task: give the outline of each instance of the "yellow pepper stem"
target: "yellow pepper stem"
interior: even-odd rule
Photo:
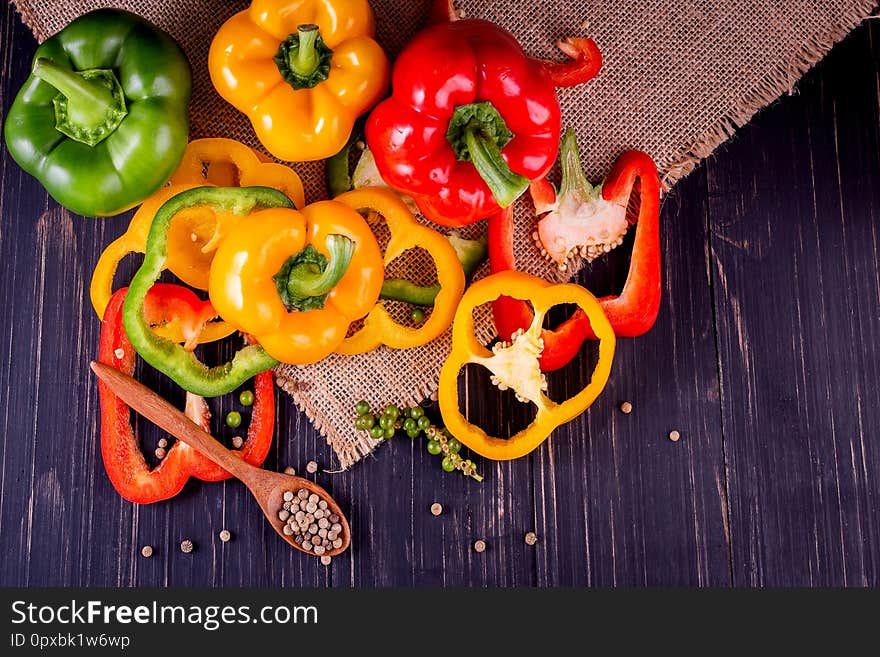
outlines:
[[[322,40],[318,26],[314,24],[304,24],[298,26],[296,34],[289,35],[280,45],[274,59],[281,75],[294,89],[312,88],[328,78],[332,55],[332,51]]]
[[[286,307],[306,310],[322,308],[327,295],[338,284],[348,269],[355,251],[355,241],[343,235],[332,234],[327,236],[325,244],[330,256],[329,260],[310,245],[286,261],[274,278],[279,294]]]

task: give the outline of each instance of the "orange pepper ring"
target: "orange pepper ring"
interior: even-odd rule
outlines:
[[[575,284],[553,284],[525,273],[509,270],[492,275],[472,284],[465,294],[457,310],[453,326],[453,348],[441,371],[439,383],[439,405],[446,429],[461,442],[482,456],[496,460],[508,460],[520,457],[534,450],[559,426],[575,418],[593,403],[603,389],[609,377],[615,348],[615,334],[597,299],[587,289]],[[536,417],[529,426],[508,439],[493,437],[464,417],[459,407],[458,376],[462,368],[469,363],[485,364],[494,354],[477,341],[472,310],[480,305],[494,301],[501,296],[506,296],[532,303],[534,311],[533,320],[526,332],[535,332],[539,335],[545,314],[556,304],[575,304],[586,313],[599,340],[599,358],[588,385],[576,395],[557,405],[542,392],[538,401]]]

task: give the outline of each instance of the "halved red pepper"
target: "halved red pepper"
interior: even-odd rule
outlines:
[[[219,481],[231,477],[229,473],[182,442],[175,442],[157,467],[151,470],[142,453],[130,421],[130,408],[103,383],[99,382],[101,414],[101,449],[105,468],[112,484],[122,497],[135,503],[146,504],[170,498],[178,493],[191,476],[207,481]],[[178,324],[189,342],[196,344],[201,330],[216,314],[210,302],[201,300],[191,291],[180,286],[160,283],[153,286],[147,294],[144,305],[145,316],[149,325]],[[254,377],[254,402],[246,440],[237,454],[250,464],[259,465],[265,460],[271,444],[274,428],[275,403],[272,375],[268,370]],[[136,353],[126,335],[122,321],[122,310],[127,288],[114,292],[104,314],[100,338],[99,361],[112,366],[129,375],[134,373]],[[205,404],[200,397],[187,395],[187,414]]]
[[[601,192],[601,200],[625,214],[635,193],[637,216],[631,219],[636,225],[629,272],[621,294],[603,297],[599,301],[617,337],[635,337],[648,331],[653,325],[658,314],[661,296],[661,271],[659,225],[659,178],[652,158],[639,151],[627,151],[619,157],[600,187],[594,191]],[[540,360],[541,371],[551,371],[563,367],[577,354],[584,340],[596,338],[589,321],[583,312],[577,311],[556,329],[543,331],[544,348]],[[508,208],[490,217],[488,226],[490,266],[492,273],[515,268],[513,244],[513,208]],[[527,304],[503,296],[494,302],[493,309],[496,328],[502,340],[508,340],[515,331],[529,326],[533,314]],[[532,185],[533,200],[539,213],[553,207],[555,199],[553,188],[545,180]]]

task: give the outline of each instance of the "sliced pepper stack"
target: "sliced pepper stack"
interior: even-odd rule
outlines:
[[[575,418],[593,403],[604,387],[609,377],[615,348],[615,336],[610,324],[596,298],[584,288],[574,284],[553,284],[522,272],[504,271],[475,282],[466,292],[457,310],[453,326],[453,348],[441,371],[439,386],[439,403],[445,426],[458,440],[483,456],[497,460],[509,460],[525,455],[540,445],[556,427]],[[558,405],[546,395],[546,380],[541,371],[539,360],[544,347],[540,331],[544,317],[551,307],[562,304],[575,304],[585,314],[599,340],[599,357],[590,381],[579,393]],[[520,401],[534,403],[537,409],[534,421],[526,428],[508,439],[489,436],[484,430],[469,422],[459,408],[458,375],[469,362],[481,365],[490,370],[492,382],[500,388],[513,390]],[[473,309],[503,296],[529,303],[534,311],[531,321],[524,329],[515,332],[508,343],[499,343],[490,351],[478,342],[475,332]]]

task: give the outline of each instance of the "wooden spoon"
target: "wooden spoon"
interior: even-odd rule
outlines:
[[[342,530],[339,536],[343,542],[340,547],[326,550],[322,556],[335,556],[347,549],[350,543],[350,530],[347,520],[338,505],[323,488],[304,478],[270,471],[250,465],[218,442],[171,404],[151,390],[117,369],[93,360],[90,365],[95,374],[123,401],[140,414],[216,463],[244,483],[254,496],[272,527],[291,546],[310,555],[317,556],[313,551],[305,549],[295,542],[293,537],[283,534],[285,523],[277,517],[283,506],[283,496],[286,491],[295,492],[303,487],[327,502],[328,510],[338,516]]]

